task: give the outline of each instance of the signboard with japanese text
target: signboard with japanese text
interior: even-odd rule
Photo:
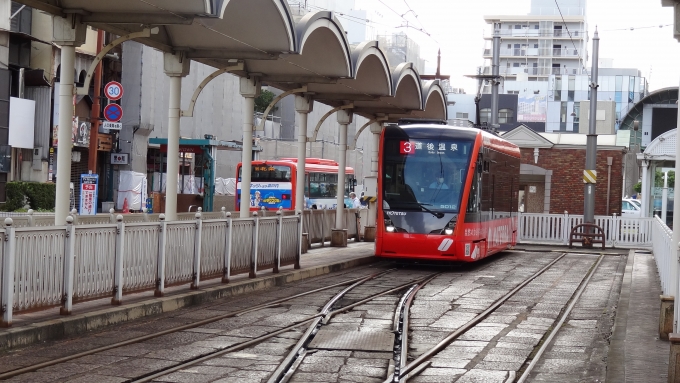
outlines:
[[[97,198],[98,178],[98,174],[81,174],[80,200],[79,211],[79,215],[95,215],[97,212]]]
[[[127,153],[112,153],[111,156],[111,164],[114,165],[127,165],[129,162],[129,154]]]

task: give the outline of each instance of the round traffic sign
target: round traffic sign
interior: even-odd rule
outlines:
[[[108,104],[104,109],[104,115],[107,120],[108,121],[112,122],[116,122],[120,121],[123,115],[123,111],[120,105],[116,104]]]
[[[111,100],[119,100],[123,95],[123,87],[120,83],[115,81],[110,81],[112,82],[107,83],[104,89],[104,92],[107,98]]]

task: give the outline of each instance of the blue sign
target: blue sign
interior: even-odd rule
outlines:
[[[121,106],[117,104],[108,104],[104,109],[104,115],[107,120],[112,122],[116,122],[120,121],[123,115],[123,111]]]
[[[284,209],[292,209],[292,183],[288,182],[273,182],[271,183],[255,182],[251,183],[250,198],[250,207],[253,208],[260,209],[263,207],[266,209],[277,209],[281,207]],[[241,192],[241,185],[240,181],[237,185],[238,204],[240,204]]]
[[[97,204],[98,174],[81,174],[80,200],[79,209],[79,215],[95,215],[97,212]]]

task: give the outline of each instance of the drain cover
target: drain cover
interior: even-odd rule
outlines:
[[[390,332],[374,331],[363,332],[351,331],[342,331],[321,329],[307,347],[311,349],[350,350],[355,351],[393,351],[395,334]]]

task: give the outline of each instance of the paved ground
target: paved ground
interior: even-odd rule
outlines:
[[[600,267],[609,270],[612,277],[593,280],[590,287],[586,290],[560,333],[528,381],[547,382],[595,382],[606,376],[606,382],[667,382],[669,343],[658,339],[658,324],[660,285],[653,256],[647,252],[607,249],[608,254],[624,256],[606,257]],[[371,262],[372,244],[354,243],[345,249],[329,248],[315,249],[303,256],[302,271],[283,270],[282,275],[288,275],[293,280],[316,275],[355,264]],[[13,329],[0,331],[0,347],[4,347],[1,340],[9,332],[27,331],[55,321],[65,321],[58,314],[58,309],[16,315]],[[103,310],[122,309],[126,307],[110,308],[109,299],[75,305],[74,315],[65,320],[80,316],[85,318]],[[135,307],[143,306],[156,299],[149,292],[125,296],[126,306]],[[542,252],[548,251],[585,253],[582,249],[568,249],[561,247],[525,246],[519,245],[518,250]],[[169,289],[166,299],[173,299],[197,292],[188,292],[186,285]],[[509,358],[497,350],[488,353],[488,362],[502,362]],[[233,287],[254,282],[243,275],[232,282]],[[602,340],[590,345],[578,344],[578,339],[594,338]],[[208,282],[201,288],[207,290],[221,287],[217,282]],[[258,279],[276,278],[272,274],[264,273]],[[612,334],[604,333],[602,329],[613,329]]]

